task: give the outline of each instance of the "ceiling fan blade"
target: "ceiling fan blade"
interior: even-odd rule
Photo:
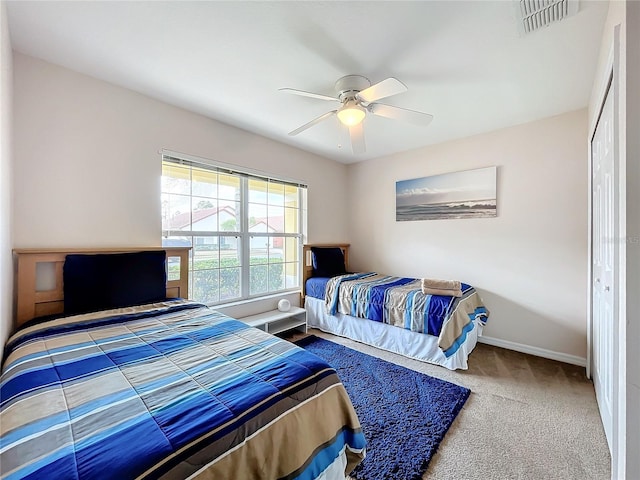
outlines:
[[[430,124],[433,119],[433,115],[416,111],[379,103],[372,103],[366,109],[373,114],[391,119],[395,119],[423,126]]]
[[[390,77],[367,88],[359,92],[356,96],[359,99],[366,102],[371,102],[407,91],[408,89],[405,85],[394,77]]]
[[[294,136],[311,127],[315,125],[325,119],[331,116],[336,114],[337,110],[333,110],[326,113],[316,118],[296,129],[288,133],[289,136]]]
[[[366,151],[363,129],[363,124],[361,121],[359,124],[349,127],[349,131],[352,147],[353,153],[358,154],[365,153]]]
[[[340,102],[338,98],[325,95],[321,94],[318,94],[290,88],[281,88],[278,90],[287,93],[319,99],[324,100]]]

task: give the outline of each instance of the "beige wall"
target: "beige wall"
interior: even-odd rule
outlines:
[[[12,234],[12,93],[13,78],[12,67],[13,63],[5,3],[1,1],[0,6],[0,286],[0,358],[12,325],[13,289]]]
[[[583,362],[586,355],[587,191],[587,111],[584,109],[535,122],[353,165],[349,169],[350,230],[352,269],[378,271],[402,276],[458,279],[477,287],[491,313],[484,335],[502,343],[507,342],[559,353],[557,357],[578,363]],[[497,218],[395,222],[395,181],[494,165],[498,166],[498,214]]]
[[[163,148],[300,180],[309,184],[308,207],[308,239],[314,243],[347,239],[345,204],[346,166],[244,131],[130,91],[16,52],[14,56],[15,146],[15,210],[14,247],[141,246],[159,245],[161,236],[160,193],[161,162],[158,152]]]

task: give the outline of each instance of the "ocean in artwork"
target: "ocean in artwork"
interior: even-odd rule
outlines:
[[[396,211],[396,221],[410,221],[436,219],[458,219],[475,218],[492,217],[496,216],[496,200],[494,199],[476,201],[454,202],[414,205],[397,206]]]

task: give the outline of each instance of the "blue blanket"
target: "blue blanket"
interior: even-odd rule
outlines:
[[[475,322],[486,323],[489,314],[473,286],[461,283],[462,296],[459,297],[442,295],[429,295],[422,292],[420,279],[391,276],[370,272],[343,275],[331,278],[327,283],[325,293],[325,302],[329,315],[339,313],[385,323],[416,332],[439,337],[439,346],[447,357],[456,352]]]
[[[113,478],[183,478],[207,467],[216,478],[249,478],[262,468],[267,477],[315,478],[345,450],[351,468],[363,457],[364,441],[356,415],[333,369],[319,358],[291,344],[203,306],[179,301],[151,305],[126,314],[115,312],[101,316],[81,315],[54,320],[22,329],[9,340],[0,385],[0,460],[3,478],[72,478],[76,479]],[[285,460],[272,461],[263,454],[276,455],[279,450],[289,452]],[[314,414],[317,410],[329,412],[320,419]]]

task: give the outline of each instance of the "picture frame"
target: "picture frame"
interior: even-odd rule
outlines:
[[[448,173],[400,181],[396,181],[396,221],[409,221],[497,217],[497,166],[482,168]]]

